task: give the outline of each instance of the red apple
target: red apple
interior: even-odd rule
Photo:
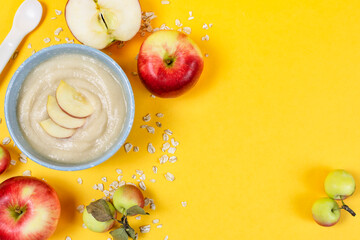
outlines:
[[[0,174],[2,174],[9,166],[11,159],[10,153],[9,152],[4,146],[0,145]]]
[[[137,205],[142,208],[145,206],[144,197],[140,189],[133,185],[123,185],[116,190],[113,196],[113,203],[116,209],[117,210],[123,214],[125,214],[128,209],[136,205]]]
[[[54,189],[43,181],[33,177],[18,176],[8,179],[0,184],[0,239],[7,240],[44,240],[49,238],[55,231],[60,215],[60,211],[61,209],[58,197]]]
[[[163,97],[177,97],[185,92],[195,85],[202,72],[204,63],[202,54],[195,42],[186,35],[177,31],[164,31],[156,31],[146,39],[141,46],[138,58],[138,73],[140,78],[147,89],[156,96]]]

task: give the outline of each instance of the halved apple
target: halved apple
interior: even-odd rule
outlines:
[[[55,98],[55,97],[49,95],[48,97],[47,106],[47,111],[49,116],[54,122],[62,127],[70,129],[75,129],[80,127],[84,125],[87,119],[83,118],[76,118],[72,117],[64,112],[59,106]]]
[[[90,116],[94,111],[94,109],[91,104],[84,96],[71,86],[66,83],[65,81],[61,81],[56,91],[56,99],[59,106],[63,111],[73,117],[78,118],[82,118]]]
[[[102,49],[106,47],[116,40],[121,41],[127,41],[134,37],[139,30],[141,25],[141,8],[138,0],[68,0],[65,11],[65,16],[68,27],[76,39],[84,44],[98,49]]]
[[[53,121],[50,119],[48,119],[41,122],[40,123],[41,127],[51,136],[57,138],[68,138],[72,136],[75,132],[77,130],[73,129],[70,129],[64,128],[58,125]]]

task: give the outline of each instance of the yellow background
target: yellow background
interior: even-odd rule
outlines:
[[[117,179],[116,168],[124,170],[124,181],[135,182],[131,177],[136,169],[143,169],[147,175],[145,196],[155,199],[157,209],[149,216],[132,222],[137,231],[140,225],[152,224],[152,231],[140,235],[140,239],[163,239],[167,234],[170,240],[199,239],[358,239],[360,234],[359,217],[354,218],[343,211],[340,223],[330,228],[319,227],[311,218],[311,205],[317,198],[325,196],[323,182],[326,175],[332,169],[341,168],[349,170],[359,184],[360,176],[360,5],[359,1],[311,0],[234,1],[170,0],[170,5],[161,5],[160,0],[141,0],[143,11],[154,11],[158,17],[151,25],[158,27],[163,23],[175,28],[175,19],[180,19],[183,24],[192,28],[191,36],[209,57],[205,59],[205,69],[199,82],[190,92],[176,99],[153,99],[137,78],[130,74],[137,69],[135,57],[144,38],[138,36],[119,50],[114,46],[106,50],[123,68],[128,75],[134,91],[136,104],[135,122],[128,141],[140,147],[140,152],[126,154],[123,148],[108,161],[94,168],[78,172],[60,172],[44,168],[30,161],[26,164],[18,163],[0,177],[1,181],[30,169],[34,176],[46,179],[57,191],[61,200],[63,211],[57,230],[51,239],[60,240],[69,235],[73,240],[88,239],[107,239],[109,235],[94,233],[82,228],[81,216],[76,210],[77,206],[103,196],[100,192],[91,188],[96,183],[101,183],[101,178],[107,176],[110,182]],[[19,57],[9,63],[0,77],[0,100],[3,105],[6,88],[13,73],[22,62],[31,55],[32,49],[26,48],[29,42],[37,51],[54,43],[54,30],[59,27],[65,28],[60,37],[63,43],[65,37],[73,38],[66,25],[63,14],[54,21],[55,9],[64,10],[66,0],[41,0],[45,13],[40,26],[26,38],[19,47]],[[167,163],[160,166],[157,159],[161,156],[161,129],[152,135],[139,128],[143,116],[149,113],[153,116],[151,124],[155,123],[154,114],[160,111],[166,115],[161,121],[164,129],[169,128],[180,143],[176,155],[179,160],[174,164]],[[10,29],[14,14],[22,0],[0,1],[0,41],[4,39]],[[358,191],[346,202],[360,214],[360,200]],[[3,108],[1,108],[0,140],[9,136],[4,120]],[[152,142],[157,147],[155,155],[148,154],[145,149],[148,142]],[[176,176],[175,182],[166,182],[164,175],[168,171]],[[164,228],[158,229],[150,221],[158,217]],[[17,159],[19,151],[11,146],[12,159]],[[213,23],[213,27],[207,30],[202,29],[203,23]],[[156,176],[150,169],[154,164],[160,168]],[[189,11],[193,11],[194,20],[188,21]],[[210,41],[200,41],[205,34],[209,35]],[[76,183],[78,176],[84,180],[82,186]],[[47,37],[53,38],[48,45],[42,41]],[[181,207],[181,201],[188,201],[188,207]],[[156,183],[149,182],[149,178],[156,178]]]

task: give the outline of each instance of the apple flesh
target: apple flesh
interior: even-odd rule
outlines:
[[[319,225],[328,227],[331,226],[335,225],[339,220],[340,216],[340,210],[338,205],[335,200],[328,198],[323,198],[319,199],[313,204],[312,209],[312,215],[314,219]]]
[[[113,202],[115,207],[120,213],[125,214],[126,214],[126,210],[136,205],[137,205],[142,208],[143,208],[145,203],[144,201],[144,197],[141,191],[136,186],[130,185],[124,185],[122,186],[116,190],[113,196]]]
[[[86,208],[85,209],[83,213],[83,221],[87,228],[92,231],[97,232],[105,232],[111,229],[114,225],[116,221],[114,220],[116,217],[116,211],[113,205],[109,202],[107,202],[108,205],[110,209],[112,216],[113,214],[114,219],[104,222],[97,221],[90,213],[89,214]]]
[[[9,152],[4,146],[0,145],[0,174],[1,174],[6,171],[6,170],[9,166],[10,165],[11,157]]]
[[[186,35],[177,31],[167,31],[158,31],[149,36],[143,43],[140,49],[137,64],[139,77],[147,89],[153,94],[160,97],[176,97],[182,94],[194,86],[198,80],[202,72],[204,63],[202,54],[195,42]]]
[[[141,25],[141,8],[138,0],[68,0],[65,11],[65,16],[68,27],[76,39],[86,45],[99,49],[103,49],[115,41],[127,41],[134,37],[139,30]]]
[[[53,121],[50,119],[48,119],[41,122],[40,121],[40,126],[44,129],[46,133],[53,137],[62,139],[63,138],[68,138],[72,136],[75,132],[77,130],[73,129],[70,129],[64,128],[58,125]]]
[[[94,112],[94,108],[92,106],[90,102],[88,102],[86,98],[74,88],[68,84],[64,81],[61,81],[56,91],[56,99],[59,106],[65,113],[76,118],[84,118],[89,116]]]
[[[60,215],[61,208],[58,197],[54,189],[45,182],[33,177],[18,176],[8,179],[0,184],[0,239],[15,240],[44,240],[49,238],[55,231]]]
[[[55,97],[51,96],[48,96],[47,107],[47,111],[49,116],[55,123],[64,128],[73,129],[79,128],[85,124],[86,120],[85,118],[75,118],[70,116],[63,111],[62,110],[58,105]]]
[[[346,171],[344,170],[335,170],[331,172],[330,172],[326,178],[324,183],[325,191],[330,198],[337,200],[345,199],[353,194],[356,186],[355,181],[352,175]]]

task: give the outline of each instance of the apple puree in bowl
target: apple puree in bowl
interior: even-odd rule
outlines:
[[[19,124],[23,132],[25,137],[36,151],[45,156],[59,162],[72,163],[76,163],[89,161],[101,155],[105,152],[114,144],[123,128],[127,109],[124,94],[122,87],[110,70],[98,60],[85,55],[75,54],[64,54],[52,58],[40,64],[26,77],[19,94],[17,110]],[[95,110],[86,120],[85,124],[76,130],[76,131],[71,137],[63,139],[54,137],[45,132],[39,123],[49,118],[46,107],[48,96],[55,96],[55,92],[61,81],[65,81],[73,87],[87,99]]]

